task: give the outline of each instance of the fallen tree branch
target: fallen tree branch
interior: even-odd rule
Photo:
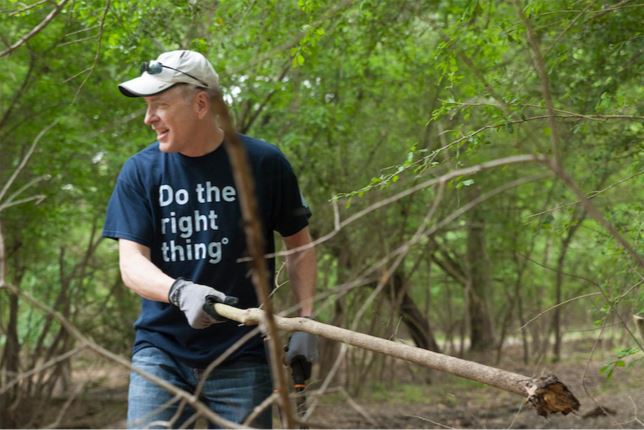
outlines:
[[[0,58],[10,54],[21,46],[43,29],[59,14],[65,5],[69,0],[62,0],[59,4],[58,3],[47,16],[37,25],[33,29],[20,39],[0,53]]]
[[[544,416],[559,412],[565,415],[579,409],[580,403],[562,382],[554,375],[538,378],[526,376],[466,360],[395,342],[322,323],[305,318],[286,318],[275,315],[274,319],[276,327],[285,331],[303,331],[365,349],[408,361],[423,366],[479,382],[522,396],[536,408],[538,414]],[[263,324],[265,314],[262,310],[254,308],[244,310],[221,304],[214,304],[217,314],[246,325]]]

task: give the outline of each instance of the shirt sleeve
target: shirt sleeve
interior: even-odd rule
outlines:
[[[292,235],[298,232],[309,224],[308,220],[311,215],[311,211],[301,193],[299,188],[297,179],[290,164],[284,155],[280,153],[276,163],[277,167],[277,171],[275,175],[276,181],[274,190],[273,222],[275,229],[284,237]]]
[[[107,208],[106,219],[102,236],[114,239],[127,239],[149,247],[152,245],[153,230],[152,213],[150,198],[138,173],[136,163],[130,159],[124,165],[119,175]]]

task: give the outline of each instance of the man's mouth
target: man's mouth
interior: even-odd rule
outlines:
[[[156,130],[157,134],[157,140],[161,140],[165,138],[169,134],[169,130],[167,129],[163,130]]]

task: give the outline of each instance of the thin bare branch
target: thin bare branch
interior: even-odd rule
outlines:
[[[46,199],[45,195],[40,194],[36,195],[17,200],[13,200],[9,199],[5,202],[0,205],[0,212],[10,207],[19,205],[34,201],[39,204]]]
[[[101,19],[99,25],[98,41],[96,51],[94,58],[93,63],[85,77],[77,89],[74,97],[72,103],[75,103],[79,96],[80,92],[96,68],[100,57],[101,50],[103,38],[104,28],[106,18],[110,8],[110,0],[106,0],[105,5]]]
[[[27,73],[25,74],[21,84],[12,97],[11,101],[5,111],[0,120],[0,129],[2,129],[8,122],[15,108],[25,92],[31,82],[31,78],[35,69],[37,56],[31,52]]]
[[[335,237],[342,229],[366,215],[424,189],[428,188],[441,182],[447,182],[457,177],[473,175],[489,169],[505,165],[527,163],[543,163],[547,159],[541,155],[517,155],[493,160],[465,168],[453,170],[441,176],[424,181],[412,187],[406,189],[387,198],[381,200],[359,211],[344,220],[335,226],[334,230],[320,237],[309,244],[276,253],[266,254],[265,257],[269,258],[277,256],[284,256],[300,252],[319,245]],[[241,258],[236,261],[242,262],[251,260],[248,258]]]
[[[593,204],[584,191],[580,189],[574,180],[555,162],[546,163],[555,174],[558,177],[563,181],[574,194],[576,194],[581,204],[588,213],[594,219],[607,230],[610,235],[621,245],[640,267],[644,267],[644,258],[637,251],[616,229],[602,214]]]
[[[235,183],[239,190],[240,204],[248,249],[251,261],[251,277],[258,301],[265,311],[265,320],[263,321],[267,331],[271,367],[274,386],[279,394],[278,402],[282,419],[289,428],[295,428],[295,421],[288,395],[287,379],[283,365],[283,350],[273,316],[273,307],[270,295],[270,287],[268,281],[268,268],[266,259],[264,255],[264,238],[258,208],[257,198],[255,194],[255,185],[246,150],[237,133],[221,92],[215,99],[213,106],[216,113],[220,119],[225,138],[224,146],[230,158]]]
[[[352,408],[366,420],[376,428],[384,427],[377,420],[367,413],[365,409],[360,406],[349,394],[343,387],[339,387],[339,391],[344,397],[346,401],[349,405]]]
[[[411,417],[419,419],[423,421],[425,421],[437,426],[448,429],[454,429],[454,427],[451,427],[432,420],[428,418],[416,415],[408,415]]]
[[[514,1],[519,15],[526,29],[526,33],[536,71],[540,81],[542,94],[549,119],[552,154],[551,160],[546,164],[555,174],[560,179],[578,196],[582,205],[589,215],[607,230],[613,237],[631,256],[640,267],[644,267],[644,258],[637,251],[615,228],[601,213],[586,196],[586,195],[564,169],[561,163],[560,146],[560,139],[558,131],[554,106],[551,93],[549,78],[546,71],[545,62],[541,53],[540,44],[530,21],[523,12],[519,0]]]
[[[307,35],[307,31],[301,31],[290,40],[282,45],[258,55],[250,62],[245,63],[242,68],[228,72],[228,74],[247,73],[247,70],[269,59],[273,59],[280,53],[287,52],[296,45]],[[338,21],[338,19],[335,15],[342,13],[346,9],[352,6],[355,0],[346,0],[336,3],[331,7],[327,8],[324,14],[315,21],[309,24],[308,27],[312,28],[316,28],[326,23],[334,23]]]
[[[543,98],[549,118],[549,123],[551,130],[551,144],[552,158],[555,166],[559,167],[561,164],[561,159],[559,139],[558,126],[555,120],[555,113],[550,86],[549,78],[545,66],[545,62],[540,49],[540,45],[531,23],[524,13],[519,0],[515,0],[515,4],[518,14],[526,29],[526,33],[529,46],[535,69],[539,78]]]
[[[5,285],[7,273],[6,256],[6,250],[5,246],[3,230],[2,225],[2,220],[0,217],[0,289],[4,288],[6,284]]]
[[[68,398],[65,403],[59,411],[55,420],[50,424],[43,427],[46,429],[54,429],[58,427],[61,423],[64,417],[74,401],[75,401],[82,392],[85,387],[89,381],[84,381],[78,385],[74,391]]]
[[[272,405],[278,398],[278,393],[273,393],[265,399],[258,405],[257,405],[244,421],[243,424],[245,426],[250,426],[255,419],[267,408],[272,406]]]
[[[30,5],[24,7],[7,13],[9,17],[10,16],[14,16],[28,11],[39,6],[49,2],[51,0],[40,0]]]
[[[132,366],[130,361],[104,348],[85,336],[66,318],[29,294],[24,292],[10,284],[3,282],[0,286],[0,288],[5,288],[13,294],[17,295],[24,299],[34,307],[49,315],[55,320],[73,337],[88,348],[94,351],[100,355],[126,368],[139,374],[144,378],[183,399],[189,404],[198,412],[213,422],[225,428],[245,428],[245,427],[221,417],[213,411],[192,394],[176,387],[170,383],[159,377]]]
[[[53,10],[37,25],[28,33],[12,45],[0,53],[0,58],[10,54],[24,44],[30,39],[47,26],[62,10],[65,5],[69,0],[61,0],[61,2],[55,6]]]
[[[81,343],[81,345],[58,356],[53,358],[39,366],[36,367],[28,371],[20,373],[15,379],[3,385],[0,391],[0,395],[6,393],[9,389],[23,380],[31,376],[47,370],[47,369],[65,361],[87,348],[85,344]]]
[[[602,292],[593,292],[595,293],[590,293],[579,296],[566,300],[548,308],[538,314],[529,320],[523,325],[518,330],[522,330],[534,321],[541,317],[543,315],[548,312],[564,305],[571,302],[584,298],[600,295],[602,295]]]
[[[598,195],[615,187],[640,175],[644,174],[644,170],[641,171],[620,180],[600,190],[591,192],[587,194],[587,199],[593,199]],[[528,219],[561,209],[579,204],[581,200],[576,200],[576,201],[558,205],[552,208],[535,213],[527,216]]]
[[[44,135],[52,128],[57,124],[58,120],[59,119],[55,119],[52,123],[41,130],[34,140],[31,146],[9,179],[5,184],[3,188],[0,192],[0,202],[1,202],[11,186],[12,186],[14,181],[24,168],[32,155],[36,147]]]
[[[548,56],[551,51],[555,48],[565,33],[567,33],[576,23],[594,4],[590,3],[584,9],[577,14],[561,32],[557,35],[553,41],[549,43],[549,47],[543,56]]]

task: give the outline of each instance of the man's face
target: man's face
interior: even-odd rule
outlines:
[[[176,86],[160,94],[153,96],[144,97],[147,107],[144,123],[152,128],[156,133],[161,152],[182,152],[190,147],[197,120],[197,115],[193,105],[194,95],[190,92],[186,93],[187,89],[180,86]]]

